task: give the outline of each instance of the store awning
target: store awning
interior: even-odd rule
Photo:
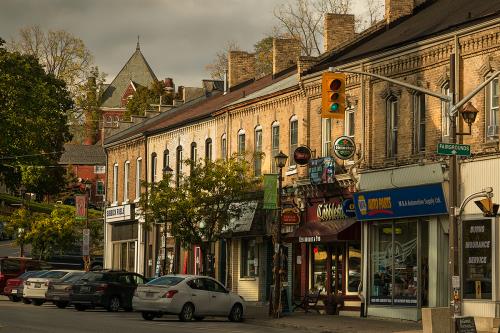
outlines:
[[[359,239],[361,230],[360,223],[355,220],[357,219],[343,219],[341,220],[337,220],[318,222],[313,222],[305,223],[293,232],[285,236],[285,240],[292,242],[319,242],[341,240],[352,240]]]
[[[247,232],[251,230],[252,225],[257,207],[258,205],[258,201],[249,201],[242,203],[233,203],[230,205],[238,205],[241,210],[241,214],[239,218],[231,218],[228,226],[223,230],[226,232],[230,231],[234,233]]]

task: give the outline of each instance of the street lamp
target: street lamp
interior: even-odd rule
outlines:
[[[24,228],[18,228],[18,236],[20,240],[19,245],[20,243],[20,257],[24,257]],[[21,197],[21,206],[24,210],[25,208],[25,201],[26,187],[23,185],[21,185],[19,189]],[[27,214],[27,211],[24,213]]]
[[[279,169],[278,182],[278,191],[277,202],[278,214],[277,220],[275,224],[275,239],[274,243],[275,245],[274,268],[274,285],[273,306],[272,313],[274,318],[279,318],[280,314],[281,289],[281,217],[282,207],[281,203],[282,181],[282,169],[286,164],[288,157],[281,151],[274,157],[276,165]]]
[[[167,216],[165,211],[165,220],[163,233],[164,239],[164,249],[163,268],[163,275],[167,275]],[[167,179],[167,181],[170,181],[170,177],[174,170],[167,165],[162,169],[164,179]]]

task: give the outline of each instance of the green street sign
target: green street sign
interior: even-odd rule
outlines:
[[[470,145],[463,144],[449,143],[438,143],[437,149],[437,153],[440,155],[451,155],[464,156],[469,157],[471,153],[470,152]]]

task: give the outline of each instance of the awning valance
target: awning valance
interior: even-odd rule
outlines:
[[[319,242],[341,240],[354,240],[359,239],[361,227],[359,223],[354,219],[343,219],[339,220],[336,220],[320,222],[311,222],[303,224],[295,231],[286,235],[284,240],[291,242]]]

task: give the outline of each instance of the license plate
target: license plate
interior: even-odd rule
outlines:
[[[83,292],[88,292],[90,291],[90,287],[86,286],[84,286],[80,288],[80,291]]]
[[[152,298],[154,295],[154,293],[152,292],[146,292],[146,297],[148,298]]]
[[[35,288],[41,288],[41,283],[35,283]]]
[[[11,290],[11,294],[17,294],[17,290],[16,289],[12,289],[14,290]]]

